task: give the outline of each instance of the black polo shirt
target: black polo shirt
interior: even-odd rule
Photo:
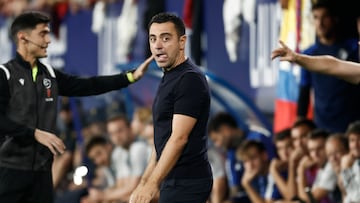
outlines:
[[[207,137],[206,130],[210,107],[210,94],[207,82],[203,73],[188,59],[186,61],[174,68],[164,73],[163,77],[158,89],[153,105],[154,131],[155,135],[154,140],[158,161],[172,132],[172,119],[174,114],[180,114],[190,116],[196,119],[197,121],[189,136],[188,140],[179,159],[174,167],[170,172],[166,179],[185,179],[204,178],[211,177],[211,171],[207,157]]]

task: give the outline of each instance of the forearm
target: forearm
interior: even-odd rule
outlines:
[[[85,96],[96,95],[111,91],[120,89],[128,86],[130,83],[125,73],[121,74],[114,75],[108,76],[85,77],[81,77],[69,75],[63,73],[56,70],[56,77],[59,87],[59,94],[63,96]]]
[[[288,195],[290,196],[290,200],[291,199],[297,195],[297,191],[296,178],[296,171],[295,167],[296,167],[295,163],[290,162],[288,172],[288,181],[287,179]]]
[[[144,185],[147,181],[150,176],[154,170],[157,162],[156,157],[156,152],[154,147],[152,151],[151,157],[147,166],[142,176],[139,184],[142,185]]]
[[[290,200],[296,195],[290,192],[292,191],[289,191],[289,187],[290,188],[287,184],[287,183],[279,173],[277,170],[273,170],[275,171],[271,171],[271,175],[273,176],[275,183],[280,192],[282,196],[285,200]]]
[[[226,195],[226,186],[227,188],[226,178],[224,177],[219,177],[221,178],[214,179],[213,186],[210,199],[211,199],[211,203],[220,203],[225,199]]]
[[[304,201],[308,202],[310,201],[306,193],[305,189],[307,186],[307,184],[305,174],[305,168],[301,167],[299,168],[298,169],[297,175],[298,177],[298,197]]]
[[[256,190],[255,191],[253,187],[252,187],[250,183],[246,183],[248,184],[243,184],[244,189],[245,189],[247,194],[251,201],[251,202],[262,203],[266,203],[265,199],[260,196]]]
[[[294,62],[307,69],[311,71],[317,72],[319,73],[331,75],[345,80],[351,83],[355,84],[359,84],[360,80],[360,65],[357,63],[347,61],[343,61],[336,58],[332,56],[325,55],[321,56],[312,56],[301,54],[296,54]]]
[[[140,177],[135,177],[128,181],[127,180],[127,184],[120,188],[118,187],[113,188],[109,190],[106,190],[104,194],[104,200],[107,201],[119,201],[128,202],[131,194],[136,187],[140,181]]]
[[[161,156],[156,165],[151,175],[148,180],[157,185],[159,185],[161,182],[169,173],[175,165],[181,155],[183,149],[187,142],[187,139],[183,139],[180,137],[176,137],[172,135],[171,135],[163,151]]]
[[[295,57],[294,62],[308,70],[311,71],[322,73],[327,73],[330,69],[334,68],[334,64],[336,63],[337,59],[331,56],[326,55],[318,56],[312,56],[304,54],[296,54]]]

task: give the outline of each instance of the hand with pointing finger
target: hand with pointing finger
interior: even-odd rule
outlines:
[[[35,136],[36,141],[47,147],[51,152],[55,155],[63,154],[65,150],[66,149],[64,144],[63,141],[54,134],[38,129],[35,129],[34,138]]]
[[[271,58],[272,60],[278,57],[280,58],[280,61],[296,62],[297,53],[290,49],[284,42],[280,40],[279,42],[281,47],[276,49],[273,52],[272,50]]]

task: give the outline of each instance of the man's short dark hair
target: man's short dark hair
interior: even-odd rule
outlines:
[[[116,121],[124,121],[126,125],[126,126],[130,127],[130,122],[128,118],[125,114],[116,114],[109,116],[109,118],[107,119],[107,123],[108,123]]]
[[[50,22],[50,18],[46,14],[39,12],[26,12],[22,14],[21,14],[15,18],[11,26],[9,34],[11,39],[16,43],[17,43],[17,38],[16,36],[19,31],[27,30],[29,29],[30,30],[35,29],[35,28],[38,24],[42,24],[44,23],[48,24]]]
[[[218,131],[221,126],[225,125],[234,128],[238,128],[237,123],[234,117],[228,113],[224,112],[219,112],[209,121],[208,128],[208,132],[214,132]]]
[[[316,125],[312,120],[304,118],[302,119],[300,119],[295,122],[292,127],[292,128],[296,128],[302,126],[306,126],[311,130],[312,130],[316,128]]]
[[[345,134],[347,138],[350,134],[356,134],[356,135],[360,136],[360,121],[356,121],[354,122],[349,124],[349,125],[347,129]]]
[[[325,140],[329,137],[330,133],[327,131],[323,129],[316,129],[312,131],[308,134],[308,139],[311,140],[323,139]]]
[[[95,136],[91,138],[90,139],[86,144],[85,148],[86,154],[89,154],[90,150],[94,148],[96,146],[105,146],[110,143],[106,137],[104,136],[98,135],[96,136]]]
[[[175,26],[175,28],[179,37],[185,35],[185,26],[183,20],[179,17],[174,14],[170,13],[160,13],[154,16],[153,16],[148,25],[149,30],[151,26],[154,23],[159,23],[159,24],[168,22],[172,22]]]
[[[313,4],[311,10],[314,11],[314,10],[323,8],[327,10],[331,16],[336,17],[337,15],[335,7],[335,1],[333,0],[319,0],[314,3]]]
[[[275,143],[279,141],[282,141],[286,139],[291,139],[291,128],[287,128],[275,134],[275,136],[273,138],[273,142]]]
[[[249,150],[253,148],[254,148],[260,153],[266,153],[266,149],[265,145],[261,142],[256,140],[245,140],[240,146],[237,150],[236,154],[237,154],[236,156],[242,160],[246,160],[247,159],[249,155]]]

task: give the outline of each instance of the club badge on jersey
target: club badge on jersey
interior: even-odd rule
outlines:
[[[54,100],[51,95],[51,80],[47,78],[44,78],[43,80],[43,84],[46,90],[46,96],[45,100],[46,102],[50,102]]]

